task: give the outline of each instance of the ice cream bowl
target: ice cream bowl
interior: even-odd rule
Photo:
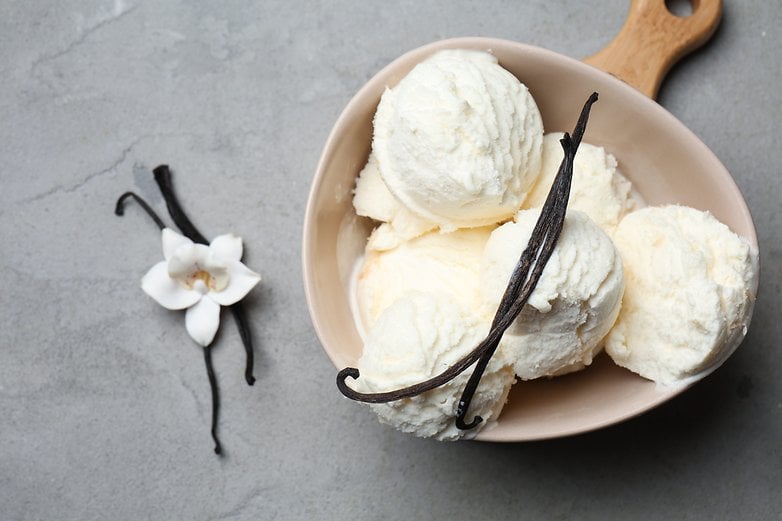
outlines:
[[[594,90],[601,96],[594,108],[584,140],[604,147],[616,156],[623,171],[649,205],[677,203],[708,211],[757,249],[757,239],[751,215],[737,185],[716,156],[688,129],[660,105],[629,84],[588,64],[547,50],[510,41],[488,38],[460,38],[436,42],[413,50],[393,61],[363,86],[346,107],[333,128],[325,146],[311,188],[304,224],[302,256],[305,287],[312,322],[325,351],[337,369],[355,365],[362,352],[362,339],[351,309],[351,276],[363,252],[373,222],[355,215],[351,202],[356,177],[370,153],[373,116],[384,88],[394,85],[418,63],[437,51],[446,48],[476,49],[493,53],[502,65],[528,86],[537,103],[547,132],[571,129],[583,102]],[[481,431],[476,439],[486,441],[522,441],[560,437],[598,429],[631,418],[673,398],[716,367],[674,387],[662,387],[613,364],[606,355],[601,355],[585,370],[567,376],[516,383],[497,422]]]

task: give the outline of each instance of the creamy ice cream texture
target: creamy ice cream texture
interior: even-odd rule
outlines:
[[[615,321],[620,308],[624,286],[623,268],[620,256],[609,237],[583,212],[568,211],[560,237],[538,283],[521,313],[503,336],[500,345],[514,363],[515,373],[524,380],[567,373],[587,366],[602,347],[602,341]],[[540,209],[519,211],[514,222],[506,223],[493,231],[486,245],[481,268],[481,285],[485,310],[496,310],[516,264],[530,237],[540,212]]]
[[[586,214],[610,236],[625,214],[645,205],[638,195],[633,192],[631,183],[618,171],[616,158],[602,147],[582,142],[575,157],[571,189],[568,209],[579,210]],[[522,208],[527,209],[541,207],[545,201],[563,157],[563,152],[560,141],[564,134],[557,132],[544,135],[543,141],[542,164],[540,174],[533,188],[523,203]]]
[[[757,255],[747,243],[708,213],[682,206],[648,207],[630,214],[621,221],[613,238],[622,256],[627,280],[624,302],[616,324],[606,339],[606,350],[616,363],[658,383],[672,385],[688,377],[718,365],[734,350],[744,337],[751,317],[757,273]]]
[[[356,183],[353,202],[357,215],[364,216],[387,224],[383,229],[381,234],[375,236],[373,249],[390,249],[404,241],[417,237],[430,230],[436,228],[437,224],[416,215],[403,206],[390,192],[381,178],[375,153],[372,152],[367,163],[360,173]]]
[[[386,235],[386,224],[381,224],[370,237],[363,263],[357,278],[356,293],[358,308],[365,331],[369,331],[382,312],[407,292],[414,290],[447,296],[477,314],[480,300],[480,285],[479,269],[484,247],[492,230],[486,227],[463,229],[448,233],[431,232],[387,250],[383,244],[378,250],[372,246]]]
[[[509,72],[501,67],[494,56],[483,52],[463,50],[443,50],[419,64],[394,87],[384,92],[374,118],[373,148],[382,180],[395,199],[405,208],[422,219],[435,223],[444,230],[492,224],[510,217],[517,211],[540,170],[543,129],[541,117],[534,100],[525,86]]]
[[[472,312],[443,294],[408,292],[399,298],[381,314],[365,342],[363,353],[357,364],[360,374],[353,387],[359,392],[378,392],[389,391],[424,381],[442,372],[468,353],[484,338],[488,331],[488,322],[479,320]],[[514,379],[513,371],[503,352],[498,350],[490,361],[470,406],[470,413],[482,416],[484,420],[475,430],[459,430],[455,424],[457,404],[472,371],[467,371],[446,384],[417,396],[387,403],[369,405],[382,422],[418,436],[449,440],[473,436],[499,415]]]

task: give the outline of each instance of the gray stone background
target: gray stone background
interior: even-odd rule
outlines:
[[[780,270],[780,122],[782,118],[780,3],[775,0],[726,0],[722,27],[708,45],[671,71],[658,100],[713,149],[736,179],[753,212],[761,244],[763,271],[754,321],[744,345],[720,370],[668,404],[627,423],[573,438],[521,444],[440,443],[412,438],[380,425],[366,409],[341,398],[334,386],[335,371],[322,351],[308,318],[300,272],[300,237],[308,187],[329,129],[354,92],[385,64],[411,48],[445,37],[479,35],[514,39],[581,58],[602,48],[622,26],[628,0],[564,1],[223,1],[76,0],[0,2],[0,395],[0,516],[3,520],[518,519],[782,519],[782,380]],[[244,353],[232,320],[226,315],[214,355],[224,403],[220,428],[227,455],[215,457],[209,435],[210,397],[201,354],[186,334],[181,313],[164,311],[138,289],[141,275],[161,257],[158,231],[136,206],[121,219],[112,215],[114,201],[123,190],[136,190],[165,212],[149,171],[162,161],[172,165],[183,204],[207,237],[234,231],[246,240],[246,262],[265,277],[247,301],[256,342],[258,383],[251,389],[242,380]]]

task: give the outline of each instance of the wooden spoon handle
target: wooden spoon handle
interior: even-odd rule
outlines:
[[[722,0],[692,0],[692,14],[686,17],[679,17],[669,12],[665,4],[665,0],[631,0],[630,10],[624,25],[616,37],[602,50],[584,61],[617,77],[654,99],[665,75],[678,60],[704,43],[713,35],[719,23],[722,10]]]

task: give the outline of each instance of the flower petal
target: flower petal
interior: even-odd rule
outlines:
[[[209,251],[207,246],[200,244],[191,244],[184,244],[177,249],[168,261],[168,273],[171,277],[185,281],[191,275],[199,270],[199,263],[208,256]]]
[[[210,244],[210,249],[215,253],[217,257],[226,260],[240,261],[243,254],[243,246],[241,237],[240,237],[231,233],[216,237]]]
[[[197,304],[187,310],[186,315],[186,328],[191,337],[198,343],[203,346],[208,346],[213,340],[219,326],[220,312],[220,306],[210,298],[206,297],[201,299]]]
[[[200,293],[185,288],[169,276],[168,269],[166,261],[161,261],[155,265],[146,273],[142,279],[141,284],[142,289],[162,306],[168,309],[175,310],[185,309],[197,303],[201,297]]]
[[[169,228],[164,228],[162,231],[162,244],[164,257],[167,261],[173,256],[175,252],[180,246],[193,244],[191,240],[184,236]]]
[[[227,306],[235,303],[242,299],[261,279],[260,275],[254,272],[238,261],[233,261],[228,263],[228,272],[230,277],[228,285],[221,291],[212,291],[207,295],[218,304]]]

